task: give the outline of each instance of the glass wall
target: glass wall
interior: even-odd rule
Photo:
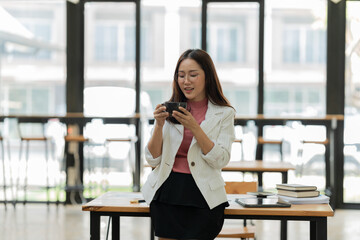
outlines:
[[[289,117],[293,116],[304,117],[320,117],[326,115],[326,80],[327,4],[326,0],[307,1],[285,0],[268,0],[265,4],[264,77],[264,115],[271,117]],[[284,126],[264,126],[263,138],[270,140],[283,140],[283,154],[284,160],[293,163],[296,167],[295,175],[290,176],[290,181],[315,184],[321,189],[325,189],[325,146],[321,144],[303,144],[302,140],[322,141],[326,139],[326,130],[324,126],[304,126],[298,122],[289,122]],[[280,155],[278,146],[265,145],[263,158],[267,160],[279,161]]]
[[[136,22],[135,3],[119,2],[110,2],[104,3],[91,2],[85,3],[84,20],[85,35],[84,78],[85,83],[84,94],[84,115],[102,117],[120,117],[133,116],[135,112],[135,80],[136,72],[135,68],[136,38]],[[121,138],[127,139],[135,136],[135,126],[124,124],[104,124],[101,119],[94,119],[84,128],[84,135],[90,139],[89,143],[85,144],[84,152],[85,162],[84,182],[85,186],[94,185],[95,192],[90,190],[84,192],[85,196],[92,197],[99,195],[104,188],[124,187],[130,188],[132,184],[132,174],[135,158],[131,157],[134,150],[134,144],[129,142],[107,141],[107,139]],[[104,158],[107,163],[104,165]],[[144,56],[148,55],[144,51]]]
[[[17,0],[8,1],[4,0],[0,2],[0,114],[61,115],[66,114],[65,93],[66,0],[23,1]],[[269,117],[289,116],[320,117],[326,115],[326,66],[327,0],[265,0],[265,31],[264,114]],[[85,116],[131,116],[135,109],[135,56],[136,28],[135,3],[115,2],[85,2]],[[202,0],[173,1],[161,0],[141,0],[141,38],[141,114],[152,115],[155,105],[169,99],[174,68],[179,55],[188,48],[201,48],[201,20]],[[241,2],[207,2],[207,49],[214,61],[226,96],[235,108],[238,116],[249,116],[257,114],[259,27],[259,3]],[[357,70],[358,56],[358,1],[348,1],[346,95],[344,147],[345,161],[344,202],[359,202],[359,196],[353,193],[358,180],[360,165],[360,141],[353,130],[359,123],[359,79]],[[264,138],[284,140],[284,159],[295,164],[297,168],[289,180],[316,183],[320,188],[324,186],[324,145],[302,145],[301,140],[325,140],[325,131],[324,127],[304,126],[297,122],[289,122],[284,126],[268,126],[264,128]],[[131,184],[131,163],[125,163],[131,146],[127,144],[110,153],[103,149],[95,154],[110,154],[114,160],[113,165],[126,171],[126,186]],[[256,138],[256,127],[251,122],[247,128],[237,128],[237,136],[244,138],[245,160],[253,160],[255,156]],[[96,119],[84,132],[101,142],[105,136],[99,136],[98,129],[115,134]],[[5,122],[5,129],[2,133],[14,139],[14,150],[18,147],[15,123]],[[264,159],[279,161],[279,147],[264,147]],[[127,136],[132,136],[136,133],[133,127],[111,128]],[[270,175],[263,180],[273,186],[274,179]],[[144,130],[143,142],[147,142],[149,130]],[[120,182],[116,175],[112,180],[115,185]],[[240,152],[233,155],[234,159],[240,159]]]
[[[91,2],[85,4],[85,88],[96,86],[116,86],[134,89],[135,81],[135,3],[101,3]]]
[[[208,3],[207,41],[207,50],[212,57],[217,68],[218,74],[223,87],[224,93],[236,110],[238,115],[248,116],[257,114],[258,59],[259,37],[259,3],[252,3],[241,2],[239,3]]]
[[[10,1],[0,1],[0,115],[64,115],[66,111],[65,91],[66,71],[66,0],[46,0],[40,1],[32,0],[26,1],[12,0]],[[23,158],[19,160],[19,134],[16,119],[6,119],[0,131],[5,140],[5,144],[9,144],[5,151],[10,150],[14,178],[20,177],[20,187],[23,183],[24,168],[19,168],[19,172],[15,171],[19,166],[24,167]],[[28,185],[33,186],[41,186],[45,183],[46,177],[44,142],[30,142]],[[51,155],[51,185],[59,172],[59,161],[63,156],[61,148],[52,148]],[[58,135],[59,126],[58,122],[50,121],[46,129],[46,135],[54,137],[52,143],[62,138],[62,134]],[[45,191],[37,194],[33,192],[28,195],[28,200],[42,201],[46,199]],[[37,127],[26,128],[28,133],[37,134]],[[22,199],[22,192],[17,196]],[[51,197],[56,197],[53,191]]]
[[[141,3],[141,24],[142,28],[141,33],[143,41],[141,51],[146,55],[141,57],[141,85],[142,89],[149,94],[152,104],[152,110],[158,104],[168,100],[171,96],[173,75],[178,58],[182,52],[190,48],[201,48],[201,0],[176,1],[156,0],[143,0]]]
[[[0,109],[2,115],[17,114],[52,115],[57,114],[61,115],[66,112],[65,99],[65,44],[66,30],[65,26],[66,22],[65,1],[18,1],[0,1],[0,4],[0,82],[0,96],[1,100]]]
[[[326,34],[327,30],[326,21],[327,1],[323,0],[309,1],[283,0],[271,0],[266,2],[265,43],[265,60],[264,113],[268,116],[322,116],[325,114],[326,98],[325,94],[326,84]]]
[[[360,73],[359,69],[360,57],[360,18],[359,14],[360,10],[360,1],[347,1],[346,42],[346,53],[345,98],[345,110],[344,133],[344,197],[343,199],[345,203],[360,203],[360,192],[357,190],[360,183],[360,137],[359,133],[360,125]]]

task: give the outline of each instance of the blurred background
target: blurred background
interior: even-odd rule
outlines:
[[[174,69],[179,55],[188,48],[202,48],[202,0],[167,1],[163,0],[140,0],[140,27],[136,21],[136,2],[113,1],[15,0],[0,0],[0,115],[35,115],[62,116],[68,113],[67,98],[67,67],[67,49],[72,27],[80,23],[69,20],[68,5],[83,3],[84,57],[83,88],[76,94],[83,98],[84,116],[113,117],[127,117],[137,112],[150,118],[156,105],[169,99]],[[263,114],[267,117],[290,117],[321,118],[327,114],[327,94],[327,67],[328,19],[328,4],[332,1],[320,0],[266,0],[264,11],[264,35],[260,35],[260,2],[250,1],[228,2],[207,2],[206,37],[206,49],[213,58],[225,94],[235,108],[238,117],[255,116],[259,113],[259,83],[263,89]],[[343,157],[343,203],[360,204],[360,193],[357,187],[360,183],[360,74],[358,66],[360,59],[360,1],[346,1],[346,18],[345,51],[346,63],[344,89],[344,100]],[[136,136],[136,127],[125,124],[110,127],[97,118],[85,125],[84,135],[92,140],[84,149],[85,166],[84,173],[84,182],[89,185],[92,181],[106,185],[108,189],[131,191],[133,182],[134,160],[130,153],[135,150],[131,142],[105,144],[104,139],[119,131],[118,137]],[[296,171],[289,174],[289,182],[298,181],[315,184],[321,189],[325,190],[325,173],[324,146],[317,144],[302,145],[300,141],[306,139],[326,139],[326,130],[324,126],[306,126],[297,121],[287,121],[284,126],[265,126],[263,136],[284,141],[283,148],[284,160],[296,164]],[[64,135],[68,130],[63,124],[54,118],[47,123],[46,136],[51,136],[53,148],[51,169],[64,181]],[[243,148],[233,147],[232,160],[238,160],[243,153],[243,160],[255,160],[257,126],[250,120],[246,126],[236,126],[237,136],[243,139]],[[11,118],[3,120],[1,131],[10,149],[12,159],[18,159],[20,144],[16,120]],[[29,179],[29,184],[42,185],[43,177],[39,172],[45,161],[41,144],[35,143],[31,149],[29,172],[33,174]],[[143,160],[143,147],[149,137],[151,125],[143,118],[140,155]],[[277,162],[280,154],[276,146],[266,146],[264,150],[264,159]],[[265,189],[272,189],[282,176],[264,174]],[[136,36],[137,27],[140,34],[140,66],[136,65]],[[46,199],[45,190],[30,194],[28,199],[41,200]],[[150,169],[144,168],[141,172],[141,184],[145,181]],[[103,161],[104,157],[109,159],[104,184]],[[263,79],[259,80],[260,58],[263,57]],[[259,40],[263,40],[263,56],[260,55]],[[89,197],[97,195],[86,189],[84,195]],[[140,97],[139,110],[136,104],[137,93]],[[27,132],[35,132],[34,127]]]

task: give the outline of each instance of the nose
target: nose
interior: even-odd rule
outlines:
[[[184,84],[189,84],[191,82],[189,78],[189,77],[188,73],[185,77],[184,82]]]

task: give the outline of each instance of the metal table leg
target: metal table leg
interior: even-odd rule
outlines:
[[[93,212],[91,212],[90,215],[90,239],[93,240],[100,240],[100,217],[101,215],[97,213]]]

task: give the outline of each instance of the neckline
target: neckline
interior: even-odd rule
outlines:
[[[208,101],[208,99],[206,98],[202,99],[204,100],[196,101],[189,101],[188,104],[189,105],[192,107],[203,107],[203,106],[207,105]]]

